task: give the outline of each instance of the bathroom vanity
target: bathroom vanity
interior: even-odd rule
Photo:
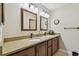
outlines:
[[[19,40],[10,42],[5,42],[3,46],[3,55],[14,56],[52,56],[53,55],[58,51],[59,47],[59,43],[60,35],[58,34],[54,35],[46,35],[44,36],[31,38]]]

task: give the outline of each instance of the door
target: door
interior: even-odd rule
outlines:
[[[48,56],[51,56],[52,54],[52,40],[50,40],[52,39],[48,40]]]
[[[48,56],[51,56],[52,54],[52,52],[51,47],[48,47]]]
[[[37,49],[37,56],[47,56],[47,42],[45,42],[40,44],[36,47]]]
[[[53,38],[52,41],[52,54],[56,53],[58,51],[59,47],[59,37],[55,37],[57,38]]]

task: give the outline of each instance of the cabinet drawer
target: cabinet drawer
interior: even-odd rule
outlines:
[[[48,47],[52,45],[51,40],[49,40],[48,43]]]

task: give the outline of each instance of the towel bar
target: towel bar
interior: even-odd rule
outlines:
[[[79,27],[64,27],[64,29],[79,29]]]

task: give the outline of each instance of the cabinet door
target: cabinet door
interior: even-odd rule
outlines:
[[[45,42],[40,44],[36,47],[37,49],[37,56],[47,56],[47,42]]]
[[[56,45],[55,43],[56,47],[56,51],[58,51],[59,47],[59,37],[57,37],[56,40]]]
[[[53,40],[49,40],[48,42],[48,46],[49,48],[52,44],[51,41]]]
[[[59,37],[55,37],[57,38],[53,38],[52,43],[52,54],[54,54],[59,48]]]
[[[28,49],[27,49],[16,53],[11,55],[12,56],[35,56],[35,48],[33,47]]]
[[[48,47],[48,56],[49,56],[53,55],[51,54],[52,52],[51,47]]]

